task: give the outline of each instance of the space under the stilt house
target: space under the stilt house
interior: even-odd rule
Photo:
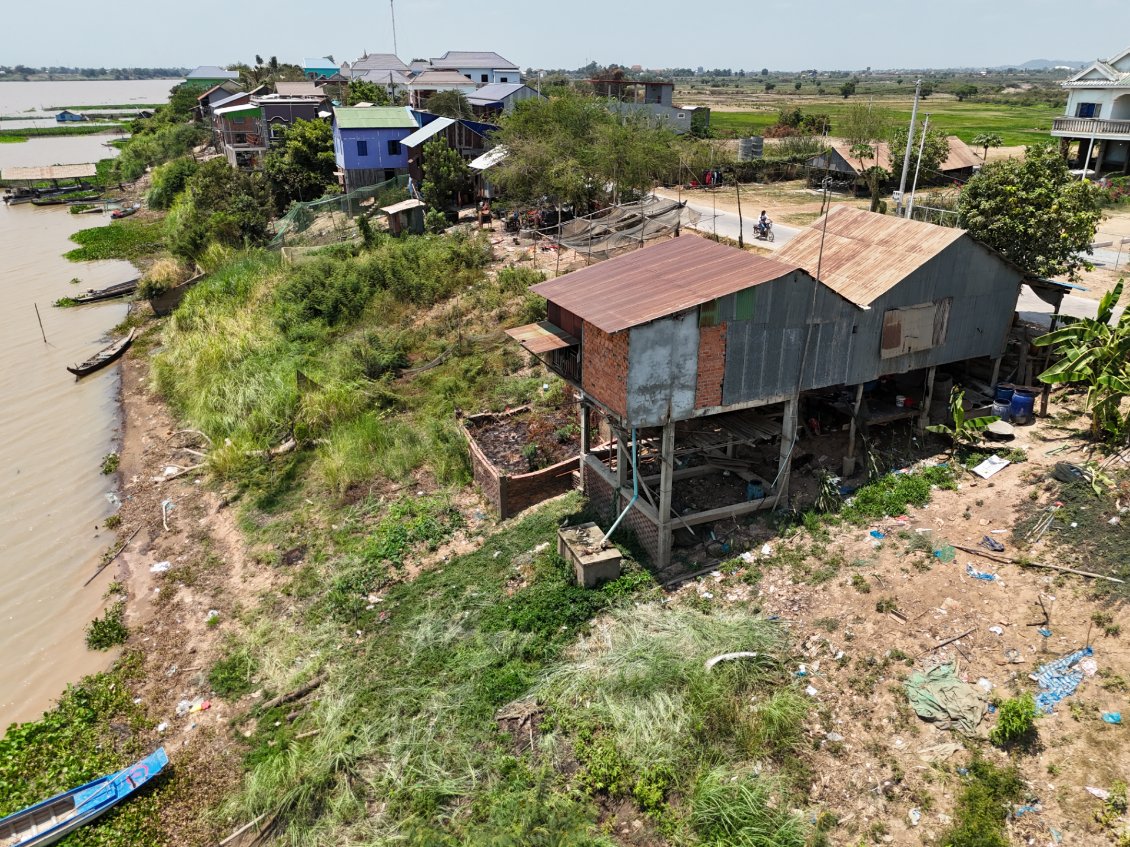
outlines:
[[[998,380],[1002,356],[1007,350],[1023,273],[963,231],[838,206],[769,258],[686,234],[533,286],[547,301],[547,320],[507,331],[520,345],[573,385],[580,403],[580,478],[585,494],[606,530],[629,531],[660,573],[672,573],[704,558],[731,556],[732,528],[759,510],[785,507],[814,496],[819,475],[800,472],[810,465],[831,469],[850,487],[863,474],[862,444],[878,438],[916,438],[930,422],[945,419],[953,382],[966,386],[976,406]],[[612,447],[594,452],[588,409],[601,411]]]

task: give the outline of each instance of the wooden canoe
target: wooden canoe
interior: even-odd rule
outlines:
[[[118,803],[126,799],[155,777],[169,762],[163,747],[158,750],[127,768],[97,779],[8,816],[0,820],[0,844],[4,847],[43,847],[58,842],[76,829],[96,819]]]
[[[84,293],[76,295],[70,299],[77,304],[82,304],[101,301],[126,296],[135,292],[138,286],[139,278],[136,278],[98,290],[91,289]]]
[[[93,356],[83,362],[67,367],[68,371],[80,377],[105,367],[122,356],[131,344],[137,330],[132,328],[126,336],[104,348]]]

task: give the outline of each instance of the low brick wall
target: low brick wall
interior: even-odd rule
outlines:
[[[581,465],[583,489],[591,507],[600,517],[605,528],[610,527],[631,498],[617,492],[615,488],[593,465],[600,461],[594,456]],[[657,525],[638,509],[634,507],[623,519],[621,526],[627,526],[635,536],[637,541],[654,563],[658,559],[659,534]]]
[[[475,426],[528,411],[527,406],[502,414],[483,414],[471,416],[460,422],[460,429],[469,445],[473,475],[485,498],[491,503],[502,519],[506,519],[536,504],[569,491],[575,486],[573,474],[579,467],[579,457],[574,457],[535,471],[522,474],[512,475],[497,468],[483,452],[476,441],[473,432]]]

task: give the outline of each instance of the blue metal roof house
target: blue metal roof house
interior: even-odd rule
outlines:
[[[68,110],[63,110],[57,114],[55,118],[57,122],[81,122],[87,120],[84,116],[78,113]]]
[[[320,57],[316,58],[303,58],[303,69],[304,73],[308,79],[313,80],[331,77],[338,73],[340,69],[334,61],[327,57]]]
[[[335,107],[333,122],[334,151],[340,181],[347,194],[361,187],[387,181],[408,171],[408,150],[401,142],[418,128],[417,120],[408,107]]]

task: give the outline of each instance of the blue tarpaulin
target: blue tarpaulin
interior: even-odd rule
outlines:
[[[1045,664],[1037,670],[1036,680],[1041,690],[1035,698],[1038,706],[1046,713],[1052,713],[1054,704],[1074,693],[1084,677],[1084,671],[1077,665],[1081,660],[1094,654],[1092,648],[1088,646],[1082,649]]]

